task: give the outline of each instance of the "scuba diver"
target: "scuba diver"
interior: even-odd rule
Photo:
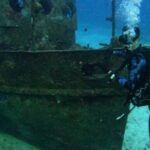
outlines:
[[[120,86],[125,88],[128,89],[128,93],[127,98],[125,104],[131,102],[132,102],[134,106],[143,106],[148,105],[149,111],[150,109],[150,93],[149,95],[150,87],[150,79],[149,60],[146,55],[144,49],[145,51],[145,48],[141,46],[139,38],[140,38],[140,31],[139,27],[130,28],[126,26],[122,28],[123,33],[119,38],[120,44],[121,42],[124,46],[124,50],[120,52],[114,51],[113,50],[113,54],[117,55],[121,55],[126,58],[125,59],[118,69],[114,72],[111,70],[108,71],[108,73],[110,80],[114,80],[117,81]],[[119,75],[118,74],[126,65],[128,68],[128,76],[127,78]],[[149,138],[150,136],[150,115],[149,117]]]
[[[83,65],[82,70],[86,75],[91,76],[95,70],[94,71],[95,67],[99,67],[107,73],[109,80],[113,82],[117,82],[121,87],[123,87],[128,90],[128,92],[126,100],[124,104],[127,104],[131,102],[134,106],[149,106],[149,110],[150,108],[150,81],[150,77],[149,60],[147,57],[146,52],[146,48],[142,47],[140,43],[140,28],[138,27],[132,27],[124,26],[122,30],[122,35],[118,37],[119,42],[123,45],[124,48],[120,51],[121,50],[112,51],[112,54],[115,55],[120,56],[124,58],[124,60],[120,66],[119,67],[119,68],[114,71],[110,69],[108,69],[107,65],[106,65],[99,63],[87,64]],[[127,77],[119,75],[120,71],[127,66],[127,67],[128,72]],[[150,115],[149,117],[149,136],[150,134]],[[131,112],[131,110],[128,111]],[[115,119],[118,120],[120,119]]]
[[[123,45],[123,49],[120,51],[121,50],[112,51],[113,56],[114,55],[123,57],[124,59],[123,63],[121,64],[119,68],[114,71],[108,69],[108,64],[95,63],[89,64],[84,64],[82,67],[82,72],[87,76],[92,76],[95,69],[97,67],[101,68],[106,74],[107,72],[110,81],[116,81],[120,86],[125,88],[129,91],[128,94],[126,103],[131,102],[135,105],[137,106],[150,105],[149,93],[148,91],[150,87],[150,76],[149,65],[149,61],[145,53],[146,52],[146,48],[142,47],[140,43],[140,28],[138,27],[131,28],[127,26],[124,26],[122,30],[122,35],[118,37],[119,42]],[[128,75],[127,77],[119,75],[119,74],[127,65]]]
[[[122,30],[123,34],[120,36],[119,37],[119,42],[123,44],[124,48],[122,51],[113,51],[113,54],[116,55],[124,57],[124,61],[116,71],[109,70],[108,73],[110,80],[114,80],[117,81],[120,86],[125,88],[129,91],[128,94],[126,103],[130,102],[130,101],[135,105],[137,106],[148,105],[150,104],[150,100],[146,97],[143,96],[149,96],[148,90],[150,85],[149,82],[150,73],[149,70],[149,63],[148,59],[144,53],[144,48],[141,46],[140,41],[140,31],[139,27],[129,28],[128,26],[124,26]],[[118,73],[126,66],[127,66],[128,72],[128,77],[126,77],[118,75]]]

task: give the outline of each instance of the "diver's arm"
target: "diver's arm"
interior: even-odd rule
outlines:
[[[120,65],[118,69],[117,68],[115,72],[117,73],[123,70],[126,65],[128,64],[128,60],[124,60],[121,65]]]
[[[124,60],[121,64],[117,70],[116,68],[116,73],[117,73],[123,70],[126,65],[128,65],[133,54],[129,51],[125,49],[125,50],[122,51],[122,53],[119,53],[121,54],[119,55],[124,57]]]

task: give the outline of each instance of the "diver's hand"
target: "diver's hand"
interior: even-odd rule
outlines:
[[[116,74],[111,70],[109,70],[107,74],[108,74],[110,81],[112,81],[116,79]]]

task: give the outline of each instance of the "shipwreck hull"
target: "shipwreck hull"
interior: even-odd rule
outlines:
[[[73,96],[86,95],[96,95],[109,95],[112,93],[114,95],[121,92],[113,93],[117,91],[112,84],[108,84],[108,79],[105,73],[102,69],[97,67],[94,72],[92,76],[85,76],[82,70],[82,65],[89,63],[95,63],[97,62],[102,64],[106,64],[108,68],[115,70],[119,66],[123,59],[116,56],[112,55],[112,48],[104,48],[97,50],[66,50],[60,51],[62,50],[36,51],[0,51],[0,91],[11,92],[18,94],[49,95],[68,95]],[[149,48],[147,47],[144,52],[147,57],[150,57]],[[111,92],[110,93],[106,92],[108,88]]]
[[[73,150],[80,149],[90,149],[95,150],[102,149],[121,149],[125,127],[126,121],[126,117],[119,121],[114,119],[123,112],[128,110],[128,107],[122,107],[123,102],[125,99],[125,93],[118,91],[118,87],[107,83],[107,78],[102,70],[98,69],[95,73],[100,75],[95,76],[92,78],[83,76],[82,70],[81,68],[83,63],[103,62],[112,63],[110,62],[117,58],[112,58],[110,50],[103,49],[101,50],[92,50],[60,51],[51,51],[21,52],[5,51],[0,53],[0,86],[1,98],[0,109],[1,131],[12,135],[22,139],[34,145],[43,150],[68,149],[68,150],[73,149]],[[110,66],[114,67],[116,66],[112,65]]]
[[[100,69],[98,69],[97,74],[100,74],[99,78],[91,79],[83,75],[82,68],[81,70],[83,64],[88,63],[99,62],[103,62],[110,63],[110,56],[109,52],[105,51],[95,51],[91,50],[85,51],[86,50],[72,51],[53,51],[39,51],[33,52],[17,52],[19,51],[13,52],[14,51],[9,52],[5,51],[0,53],[0,61],[1,59],[0,66],[0,90],[5,89],[9,91],[13,90],[12,91],[24,94],[31,93],[35,91],[35,94],[48,95],[53,95],[58,94],[67,89],[71,91],[76,90],[78,91],[86,89],[88,91],[96,89],[105,88],[111,88],[105,83],[107,80],[105,77],[105,73]],[[80,94],[76,93],[72,93],[72,95],[82,95],[80,91]],[[56,89],[56,92],[55,91],[50,92],[50,91]],[[59,91],[61,92],[56,93]],[[70,93],[70,92],[65,95]],[[84,91],[83,94],[84,96]],[[103,93],[98,93],[101,94]]]
[[[111,49],[94,50],[58,51],[30,51],[26,52],[12,51],[0,51],[0,102],[0,122],[1,120],[0,128],[2,132],[10,134],[31,144],[35,145],[38,149],[47,150],[63,149],[74,150],[80,149],[85,150],[97,150],[101,149],[102,150],[110,149],[121,150],[127,117],[126,115],[122,120],[116,121],[116,117],[123,113],[128,111],[128,106],[123,107],[123,103],[125,99],[125,92],[117,86],[113,84],[108,84],[108,79],[103,71],[98,67],[93,77],[87,77],[82,74],[82,63],[104,62],[110,64],[110,68],[116,68],[122,60],[112,55]],[[149,54],[149,48],[146,49],[147,57]]]

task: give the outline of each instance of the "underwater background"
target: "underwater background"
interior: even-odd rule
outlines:
[[[76,0],[77,5],[77,9],[78,29],[76,34],[77,40],[77,42],[82,44],[85,45],[89,44],[93,47],[97,48],[99,47],[99,43],[108,43],[110,42],[111,32],[111,24],[108,20],[107,22],[105,18],[111,16],[111,0],[95,0],[94,2],[91,0],[83,0],[85,1]],[[149,43],[150,37],[149,39],[150,30],[150,26],[149,22],[150,14],[149,9],[150,11],[150,4],[149,0],[136,0],[132,1],[124,0],[116,0],[116,35],[120,35],[121,33],[122,27],[127,24],[126,19],[128,15],[132,20],[136,17],[137,21],[137,25],[139,25],[141,29],[141,42],[144,43]],[[120,8],[123,3],[125,3],[126,1],[126,4],[124,8]],[[125,8],[129,8],[129,11],[125,12]],[[86,33],[84,30],[84,28],[88,29]],[[135,5],[132,4],[132,2],[135,2]],[[127,15],[124,17],[125,13]]]

